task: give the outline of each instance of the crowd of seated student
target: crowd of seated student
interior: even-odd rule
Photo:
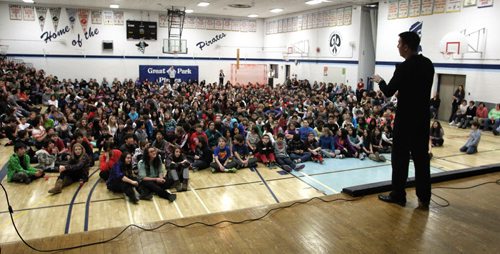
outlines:
[[[362,96],[357,98],[351,88],[343,84],[321,83],[313,85],[306,80],[290,80],[275,88],[253,84],[246,86],[221,85],[207,82],[193,83],[156,84],[148,81],[116,80],[109,82],[105,79],[100,83],[95,80],[60,80],[43,72],[7,61],[1,61],[0,97],[9,100],[1,106],[2,129],[12,143],[22,143],[31,162],[37,159],[36,151],[41,149],[57,161],[49,166],[60,173],[56,186],[49,192],[58,193],[71,182],[85,182],[88,178],[88,169],[99,159],[100,176],[112,191],[123,192],[136,204],[138,198],[150,199],[152,194],[173,201],[177,197],[168,190],[187,191],[189,184],[189,172],[210,168],[214,172],[236,172],[241,168],[255,167],[257,161],[271,168],[280,167],[286,171],[301,170],[305,161],[323,162],[329,158],[368,158],[375,161],[386,161],[382,153],[391,152],[395,98],[385,98],[382,93],[371,91],[358,91]],[[499,127],[500,108],[498,104],[496,110],[485,121],[485,127]],[[442,131],[435,131],[436,141],[430,137],[434,145],[442,145]],[[38,115],[38,103],[45,103],[48,108]],[[28,176],[40,173],[21,166]],[[132,195],[135,188],[140,196]],[[471,118],[466,114],[464,123]]]

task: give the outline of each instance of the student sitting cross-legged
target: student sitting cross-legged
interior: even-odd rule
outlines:
[[[289,154],[291,159],[293,159],[295,163],[299,163],[307,161],[311,159],[311,153],[307,152],[307,150],[304,143],[300,138],[300,134],[295,134],[292,139],[288,144],[288,151],[287,151]]]
[[[183,154],[180,147],[175,147],[173,153],[167,158],[166,163],[168,170],[169,176],[174,182],[174,186],[178,192],[187,191],[188,187],[189,175],[189,169],[191,165],[190,163]]]
[[[140,183],[139,190],[140,188],[140,199],[148,200],[152,199],[152,193],[156,194],[160,197],[168,200],[172,203],[176,198],[176,194],[169,193],[166,189],[170,188],[173,184],[172,180],[166,178],[166,171],[160,155],[158,154],[158,150],[153,147],[149,147],[144,150],[142,161],[141,159],[138,164]]]
[[[214,153],[213,155],[214,161],[210,165],[212,168],[212,173],[219,172],[224,172],[235,173],[237,164],[233,161],[230,161],[231,156],[232,157],[230,148],[226,145],[226,140],[224,137],[220,137],[218,142],[218,146],[214,149]]]
[[[212,153],[209,148],[206,140],[202,138],[201,140],[195,137],[194,141],[196,145],[194,151],[192,151],[193,157],[192,169],[196,172],[196,171],[205,169],[209,167],[212,162],[213,158]]]
[[[314,162],[319,162],[317,163],[323,164],[323,159],[321,147],[319,143],[316,139],[314,135],[314,133],[309,133],[307,137],[307,139],[305,143],[307,150],[311,153],[311,157]]]
[[[257,166],[257,159],[255,158],[249,158],[249,154],[250,152],[246,144],[245,145],[245,140],[243,136],[240,134],[238,134],[234,136],[233,147],[232,152],[233,150],[234,160],[237,164],[237,168],[241,169],[242,168],[253,168]]]
[[[68,186],[74,182],[78,182],[78,181],[82,183],[87,181],[89,176],[89,166],[90,168],[92,158],[86,153],[84,147],[80,143],[76,143],[72,145],[71,153],[71,157],[69,160],[67,165],[63,165],[59,166],[59,170],[60,174],[56,182],[54,187],[47,192],[53,194],[57,194],[62,192],[62,188]]]
[[[293,170],[299,171],[305,167],[305,165],[297,165],[290,157],[287,152],[287,145],[285,139],[285,134],[281,133],[278,133],[276,142],[274,144],[274,152],[278,163],[285,171],[290,172]]]
[[[44,174],[42,170],[38,170],[34,168],[30,165],[30,159],[26,152],[26,144],[19,142],[14,144],[14,154],[10,156],[8,163],[7,181],[12,182],[16,182],[28,184],[32,181],[43,176]]]
[[[114,192],[125,193],[129,199],[130,202],[137,204],[139,200],[135,193],[134,188],[139,187],[139,181],[137,177],[133,172],[132,165],[132,156],[129,152],[125,152],[121,154],[119,161],[115,163],[111,170],[110,168],[109,177],[106,183],[108,189]]]
[[[270,168],[274,167],[276,162],[275,157],[274,150],[270,136],[269,135],[271,134],[264,134],[261,138],[261,140],[257,143],[256,154],[255,156],[263,163]]]
[[[480,141],[481,136],[481,132],[479,129],[479,123],[477,122],[473,122],[471,126],[471,132],[467,141],[465,145],[459,149],[461,152],[465,152],[468,154],[472,154],[477,153],[477,148]]]

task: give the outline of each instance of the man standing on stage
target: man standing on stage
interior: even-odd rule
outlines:
[[[374,82],[379,83],[379,87],[387,98],[398,92],[398,103],[396,111],[393,134],[392,165],[392,192],[387,195],[381,194],[377,197],[384,202],[395,203],[401,206],[406,206],[406,196],[405,187],[407,179],[410,156],[414,159],[415,170],[416,194],[419,200],[419,208],[428,210],[431,194],[430,171],[430,160],[428,152],[430,121],[430,96],[434,75],[434,65],[429,59],[418,53],[420,38],[415,32],[404,32],[399,34],[398,49],[401,56],[405,59],[403,63],[396,65],[396,69],[392,78],[388,84],[378,75],[371,76]]]

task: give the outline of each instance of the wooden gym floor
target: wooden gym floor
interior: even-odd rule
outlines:
[[[213,221],[229,216],[240,219],[259,215],[262,211],[281,203],[338,193],[342,188],[331,187],[337,176],[344,172],[328,172],[328,177],[310,176],[305,173],[285,174],[260,166],[256,171],[245,169],[233,174],[213,174],[207,170],[191,173],[190,191],[178,194],[178,200],[173,203],[155,197],[153,201],[142,201],[137,205],[132,205],[121,195],[107,191],[105,184],[99,181],[98,173],[93,174],[87,183],[80,188],[76,185],[65,188],[62,194],[51,196],[46,191],[53,186],[57,175],[52,175],[47,181],[40,179],[29,185],[15,184],[3,182],[10,196],[16,222],[24,239],[34,239],[69,234],[80,237],[70,237],[62,243],[59,238],[51,238],[44,247],[60,247],[109,237],[121,227],[131,224],[149,224],[157,221],[178,219],[182,222],[193,221],[207,214],[218,213],[206,220]],[[246,236],[233,232],[244,225],[222,227],[216,231],[197,226],[192,230],[165,228],[163,232],[175,232],[171,238],[166,238],[161,234],[140,232],[132,229],[132,238],[140,238],[139,244],[127,241],[126,248],[131,252],[151,253],[154,248],[172,250],[171,242],[178,249],[201,252],[203,243],[217,252],[250,252],[250,248],[278,252],[285,242],[296,241],[289,249],[293,252],[329,252],[333,250],[347,251],[347,247],[335,246],[342,238],[350,239],[359,233],[362,237],[353,239],[353,250],[363,252],[363,237],[380,240],[374,243],[375,252],[382,252],[391,245],[391,237],[403,242],[413,239],[408,236],[389,235],[387,239],[381,233],[379,239],[366,232],[376,232],[380,223],[374,214],[395,213],[406,229],[382,228],[382,232],[396,231],[405,234],[408,229],[408,222],[414,222],[413,213],[419,216],[414,220],[421,221],[418,211],[392,208],[373,201],[376,197],[368,197],[359,202],[340,204],[345,214],[357,214],[356,219],[326,210],[326,214],[321,215],[321,210],[338,204],[321,204],[315,201],[300,208],[293,208],[292,212],[306,215],[311,208],[311,217],[319,216],[317,221],[303,218],[305,224],[295,224],[292,220],[277,222],[280,212],[261,222],[249,224],[249,229],[242,229],[250,239],[239,243]],[[445,124],[445,147],[433,149],[434,158],[430,163],[435,170],[454,170],[497,163],[500,155],[500,141],[489,132],[483,133],[478,155],[464,155],[457,150],[465,143],[470,130],[450,128]],[[455,209],[433,207],[424,222],[434,218],[439,221],[434,227],[428,241],[440,247],[455,247],[451,244],[439,243],[440,239],[435,237],[444,235],[437,230],[442,227],[454,234],[463,234],[454,231],[445,215],[442,219],[438,214]],[[487,202],[479,201],[485,207],[477,207],[474,199],[467,196],[464,203],[458,199],[460,193],[454,192],[448,195],[457,195],[457,199],[451,204],[470,209],[478,221],[483,215],[500,217],[493,207],[499,204],[498,199]],[[0,244],[19,240],[10,222],[3,192],[0,197]],[[325,165],[307,164],[304,173],[330,165],[344,165],[351,160],[354,166],[360,161],[356,159],[329,159]],[[282,223],[283,228],[290,223],[295,227],[280,233],[289,235],[274,236],[274,229],[260,233],[258,229],[264,226],[276,226]],[[1,145],[0,165],[4,165],[13,148]],[[366,177],[368,167],[363,170],[349,170],[349,178]],[[219,246],[216,241],[209,243],[200,236],[210,232],[224,244]],[[335,235],[328,239],[320,232],[324,228]],[[379,166],[390,176],[389,163]],[[494,232],[485,231],[483,238],[491,239]],[[108,253],[107,245],[92,248]],[[491,190],[485,186],[483,196],[491,196]],[[302,231],[312,226],[319,227],[319,231]],[[72,234],[94,230],[102,230],[92,234]],[[334,220],[341,225],[337,228],[328,224]],[[425,250],[426,246],[415,245],[416,250]],[[164,243],[163,247],[152,247],[159,241]],[[372,208],[381,210],[368,213],[362,212]],[[193,241],[185,242],[181,237],[191,237]],[[118,252],[117,242],[109,245]],[[424,244],[420,234],[417,242]],[[255,209],[239,210],[253,207],[260,207]],[[422,228],[415,229],[423,234]],[[462,221],[464,214],[458,214]],[[477,232],[472,232],[474,240]],[[15,247],[22,251],[25,247]],[[476,182],[485,180],[479,177]],[[443,237],[443,242],[450,241]],[[271,243],[272,238],[278,242]],[[258,239],[259,235],[266,239]],[[233,211],[227,214],[219,213]],[[237,242],[231,244],[231,239]]]

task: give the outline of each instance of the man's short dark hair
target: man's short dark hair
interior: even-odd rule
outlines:
[[[420,42],[420,38],[418,34],[417,33],[408,31],[409,32],[404,32],[399,34],[399,38],[400,37],[403,44],[406,45],[412,50],[416,52],[418,51],[418,49]]]

